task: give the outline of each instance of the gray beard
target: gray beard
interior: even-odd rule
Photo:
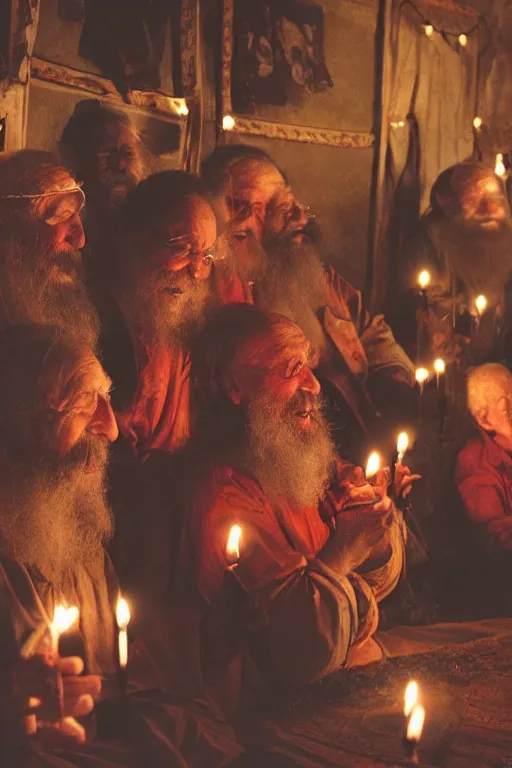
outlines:
[[[296,244],[292,243],[280,243],[267,254],[267,266],[263,278],[257,285],[257,305],[266,310],[282,314],[288,317],[298,325],[314,347],[321,345],[318,317],[319,310],[325,307],[327,283],[325,270],[314,247],[308,243]]]
[[[290,412],[295,406],[291,402],[284,412],[271,396],[265,393],[250,404],[247,416],[246,433],[248,440],[245,456],[247,466],[257,478],[268,497],[275,503],[285,500],[296,508],[316,507],[323,497],[329,482],[335,453],[328,426],[319,410],[314,416],[315,430],[304,430],[298,425]]]
[[[80,253],[76,252],[74,256],[67,253],[49,252],[45,253],[41,244],[37,241],[31,245],[28,241],[25,245],[12,242],[3,245],[4,253],[0,265],[0,325],[28,324],[56,325],[94,349],[97,343],[100,327],[99,318],[85,286]],[[69,265],[70,271],[76,274],[75,282],[71,284],[59,284],[50,280],[48,265],[52,265],[55,261]]]
[[[54,470],[37,468],[26,468],[18,466],[12,472],[6,471],[1,481],[0,551],[14,560],[40,572],[43,577],[56,585],[65,583],[67,573],[78,565],[93,566],[103,559],[103,546],[113,535],[113,519],[106,500],[105,475],[102,471],[88,473],[81,468],[58,473]]]

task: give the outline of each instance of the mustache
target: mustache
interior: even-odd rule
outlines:
[[[298,391],[288,403],[286,409],[287,413],[294,413],[304,411],[309,412],[312,419],[319,419],[322,413],[323,407],[323,403],[321,399],[309,392],[303,391]]]
[[[108,462],[109,450],[108,440],[105,438],[88,436],[84,437],[76,443],[66,455],[62,462],[63,468],[72,471],[80,470],[87,471],[105,470]]]

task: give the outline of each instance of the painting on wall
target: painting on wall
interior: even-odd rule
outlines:
[[[233,118],[231,130],[242,133],[339,146],[370,147],[374,138],[370,133],[357,131],[362,121],[357,114],[365,111],[358,104],[362,84],[354,78],[354,94],[347,94],[347,61],[351,50],[344,51],[344,40],[353,33],[350,27],[353,3],[335,0],[223,0],[223,36],[222,111]],[[351,112],[357,128],[344,129]],[[371,93],[373,89],[370,83],[367,92]]]
[[[334,83],[325,61],[324,30],[324,11],[314,0],[272,0],[266,4],[256,3],[251,0],[237,0],[233,23],[234,32],[232,98],[235,111],[243,113],[254,112],[256,104],[283,105],[294,103],[299,105],[302,99],[333,87]]]

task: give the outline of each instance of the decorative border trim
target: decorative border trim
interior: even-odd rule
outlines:
[[[67,87],[84,91],[120,104],[126,104],[113,84],[112,81],[95,74],[83,72],[70,67],[33,57],[31,61],[31,76],[39,80]],[[186,115],[186,99],[170,97],[158,92],[134,90],[130,92],[128,103],[133,106],[153,111],[164,115],[183,119]]]
[[[373,147],[375,143],[375,135],[368,133],[356,133],[291,125],[259,120],[253,120],[249,118],[234,116],[235,126],[228,132],[257,136],[262,136],[282,140],[316,144],[326,146],[364,149]]]
[[[277,123],[234,114],[232,106],[231,89],[232,84],[231,75],[233,52],[233,40],[234,0],[223,0],[222,37],[221,99],[222,115],[232,115],[235,122],[234,126],[229,132],[233,133],[267,137],[276,139],[329,146],[352,148],[372,148],[375,143],[375,137],[373,133],[359,132],[349,132]]]
[[[182,81],[183,93],[186,98],[197,99],[199,95],[198,78],[198,0],[182,0],[180,35],[181,53]]]

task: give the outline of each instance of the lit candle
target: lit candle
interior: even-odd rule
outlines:
[[[407,432],[402,432],[398,435],[397,444],[397,463],[401,464],[403,460],[405,454],[408,449],[409,444],[409,440]]]
[[[495,169],[495,174],[501,178],[504,178],[506,175],[506,169],[503,160],[503,154],[499,152],[496,156]]]
[[[473,121],[473,126],[477,132],[478,131],[482,128],[483,123],[482,119],[478,116],[476,116]]]
[[[431,37],[432,36],[434,32],[434,28],[433,25],[429,24],[425,24],[423,28],[424,28],[424,32],[427,37]]]
[[[419,766],[418,745],[422,735],[425,718],[425,710],[421,705],[415,704],[411,712],[408,722],[404,744],[406,754],[412,764]]]
[[[116,609],[116,619],[119,632],[118,635],[118,653],[119,667],[122,669],[126,668],[128,661],[128,635],[127,630],[130,619],[130,611],[127,603],[122,597],[118,601]]]
[[[237,567],[240,556],[240,551],[239,547],[242,534],[242,528],[236,524],[231,527],[226,546],[226,554],[231,568]]]
[[[428,270],[422,270],[418,276],[418,283],[422,291],[426,289],[431,282],[431,278],[430,274]]]
[[[462,47],[464,47],[467,45],[468,39],[466,35],[464,34],[460,34],[458,38],[459,45]]]
[[[424,384],[428,380],[429,376],[429,371],[425,368],[420,368],[422,367],[416,369],[415,376],[416,380],[419,385],[420,389],[420,396],[423,392]]]
[[[407,719],[411,713],[418,702],[419,691],[419,687],[416,681],[413,680],[408,683],[405,690],[404,701],[404,714]]]
[[[440,376],[445,373],[446,367],[444,360],[439,358],[434,361],[434,368],[436,375],[437,387],[439,387],[440,380]]]
[[[371,480],[375,476],[380,469],[381,465],[381,460],[380,455],[376,452],[372,452],[369,456],[367,462],[365,475],[366,474],[366,479]]]
[[[479,317],[484,313],[487,307],[487,300],[485,296],[484,295],[480,295],[476,298],[475,302],[475,306]]]
[[[223,116],[222,123],[222,127],[224,131],[230,131],[234,129],[235,127],[235,119],[230,115],[228,114]]]
[[[69,630],[78,619],[79,615],[79,609],[75,606],[71,606],[67,608],[63,605],[56,605],[54,613],[54,617],[51,626],[52,649],[58,656],[59,644],[59,639],[61,635]]]

